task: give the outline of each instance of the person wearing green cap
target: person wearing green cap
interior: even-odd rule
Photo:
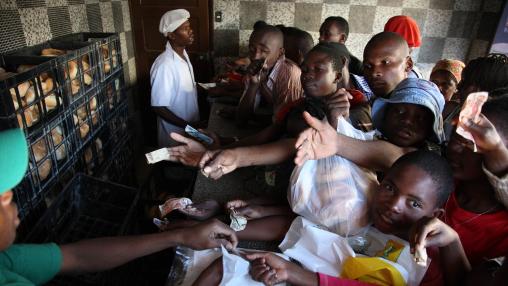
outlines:
[[[17,215],[17,208],[14,202],[12,189],[20,182],[26,171],[28,163],[27,145],[25,137],[21,129],[14,129],[0,132],[0,285],[40,285],[50,280],[57,274],[88,272],[97,272],[113,268],[136,258],[157,252],[169,247],[181,245],[195,249],[204,249],[217,247],[223,245],[229,249],[235,248],[238,242],[235,232],[227,226],[217,220],[197,225],[193,227],[166,232],[145,235],[101,238],[81,241],[65,245],[58,245],[54,243],[42,244],[14,244],[16,229],[19,223]]]

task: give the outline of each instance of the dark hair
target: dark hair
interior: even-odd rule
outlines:
[[[259,20],[255,22],[253,26],[253,30],[256,30],[260,28],[268,25],[265,21],[261,20]]]
[[[484,57],[480,57],[470,61],[465,67],[462,72],[461,81],[459,84],[459,90],[468,86],[475,86],[481,91],[485,91],[489,92],[496,89],[508,87],[508,56],[501,54],[490,54]]]
[[[294,43],[292,44],[296,44],[297,48],[302,54],[302,55],[306,55],[312,48],[314,45],[313,39],[311,35],[307,32],[298,28],[294,27],[286,27],[282,25],[278,28],[282,31],[285,39],[290,38],[294,39]]]
[[[324,22],[324,23],[329,22],[334,22],[338,27],[346,36],[346,40],[347,40],[349,33],[349,26],[348,22],[345,18],[338,16],[331,16],[327,18],[326,18]]]
[[[405,154],[396,161],[392,166],[390,170],[401,166],[412,165],[417,167],[429,175],[432,179],[436,188],[437,199],[435,207],[442,207],[454,189],[454,180],[452,171],[446,159],[434,152],[424,150],[420,150]],[[414,179],[418,181],[418,178]]]
[[[392,41],[396,43],[399,47],[406,47],[409,53],[409,47],[406,40],[403,37],[396,33],[392,32],[381,32],[375,35],[369,40],[364,49],[364,55],[373,46],[375,46],[382,43],[385,43],[385,41]]]
[[[281,47],[283,44],[283,40],[284,36],[282,32],[279,28],[272,25],[269,25],[265,23],[266,25],[261,26],[253,31],[251,35],[252,38],[255,35],[272,34],[276,36],[276,38],[280,41]]]
[[[326,54],[329,56],[332,62],[332,66],[335,71],[341,72],[345,64],[344,59],[350,62],[350,54],[344,44],[337,43],[331,42],[324,43],[320,43],[315,46],[310,50],[308,54],[314,52],[318,52]]]
[[[508,138],[508,89],[504,89],[504,94],[499,93],[495,96],[490,96],[491,100],[488,100],[484,105],[482,109],[482,113],[490,120],[495,127],[498,132],[505,142],[506,145]]]

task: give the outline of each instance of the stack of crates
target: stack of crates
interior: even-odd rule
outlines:
[[[117,33],[76,33],[51,40],[41,44],[0,55],[0,67],[8,73],[0,73],[0,130],[19,127],[24,130],[29,148],[29,167],[24,179],[14,190],[15,197],[21,221],[20,234],[26,233],[37,221],[53,201],[51,197],[55,195],[75,173],[82,172],[90,175],[116,179],[119,183],[124,177],[118,175],[118,170],[128,170],[132,153],[125,157],[129,144],[127,103],[119,38]]]

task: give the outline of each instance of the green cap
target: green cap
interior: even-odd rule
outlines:
[[[24,133],[21,129],[11,129],[4,131],[0,131],[0,195],[16,186],[22,179],[27,169],[28,161],[28,153],[27,144]]]

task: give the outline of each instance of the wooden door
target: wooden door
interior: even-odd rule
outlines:
[[[211,42],[213,27],[211,20],[212,9],[213,5],[212,0],[129,0],[135,51],[138,90],[134,100],[137,109],[141,111],[142,115],[143,127],[145,131],[145,135],[149,137],[149,141],[153,142],[156,127],[155,118],[150,109],[150,68],[157,56],[164,51],[166,42],[159,30],[159,23],[161,18],[164,13],[170,10],[182,8],[190,11],[190,17],[189,21],[194,32],[194,43],[187,50],[194,69],[196,81],[202,82],[206,82],[211,78],[213,73],[211,55],[212,47]]]

